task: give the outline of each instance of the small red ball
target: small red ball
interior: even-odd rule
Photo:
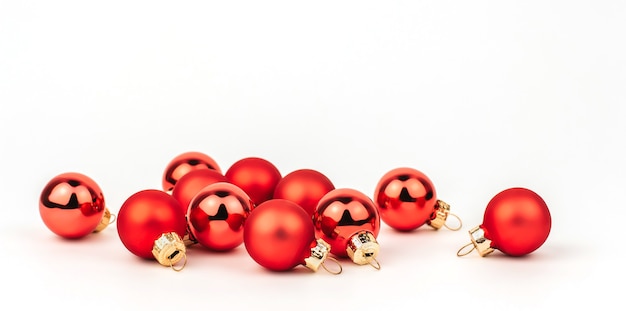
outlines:
[[[305,264],[305,259],[311,255],[311,248],[316,244],[313,224],[309,215],[298,205],[290,201],[282,199],[271,199],[257,206],[250,214],[244,226],[244,244],[248,253],[255,262],[270,270],[279,271],[289,270],[300,264]]]
[[[233,249],[243,243],[243,235],[244,223],[250,212],[252,204],[251,200],[245,192],[238,187],[230,183],[224,182],[219,182],[210,185],[202,189],[193,199],[190,204],[188,214],[188,221],[190,232],[194,239],[200,244],[212,250],[219,251],[225,251]]]
[[[511,256],[523,256],[536,250],[546,241],[551,229],[551,216],[546,203],[539,195],[529,189],[521,188],[510,188],[499,193],[491,199],[486,208],[482,225],[480,226],[484,231],[485,238],[491,240],[491,247]]]
[[[255,157],[249,157],[237,161],[226,171],[225,175],[228,181],[238,186],[247,193],[256,205],[260,204],[272,198],[276,187],[282,177],[278,169],[270,162],[264,159]]]
[[[210,169],[222,174],[222,171],[215,160],[211,157],[203,153],[192,151],[180,154],[173,158],[167,165],[164,171],[162,179],[162,187],[164,191],[168,192],[172,190],[177,182],[186,174],[191,171],[201,169]]]
[[[318,171],[310,169],[301,169],[292,172],[284,176],[277,185],[273,197],[275,199],[286,199],[295,203],[304,208],[307,213],[312,216],[320,199],[326,194],[335,188],[330,179]]]
[[[328,193],[320,200],[313,218],[314,225],[317,237],[323,239],[331,246],[330,252],[339,257],[348,257],[347,250],[348,244],[351,238],[356,234],[362,231],[368,231],[376,238],[380,230],[380,216],[374,204],[370,198],[359,191],[352,189],[343,188],[333,190]]]
[[[152,251],[154,243],[163,233],[168,233],[173,232],[182,238],[185,234],[187,228],[185,215],[179,203],[170,195],[165,192],[158,190],[142,190],[130,196],[122,205],[117,216],[117,227],[119,236],[124,246],[132,253],[139,257],[150,259],[155,259]]]
[[[413,230],[425,224],[436,216],[435,206],[437,202],[437,197],[435,189],[430,179],[423,173],[415,169],[403,167],[394,169],[386,173],[379,181],[376,187],[374,196],[374,200],[379,210],[381,219],[384,223],[397,230],[402,231],[408,231]]]
[[[188,173],[179,180],[174,187],[171,194],[180,204],[180,206],[185,214],[187,213],[191,201],[196,194],[205,187],[218,182],[226,182],[227,178],[220,173],[214,170],[205,170],[195,170]]]
[[[97,183],[89,177],[79,173],[68,172],[58,175],[53,178],[46,184],[41,193],[39,203],[39,207],[40,215],[45,225],[54,233],[64,238],[73,239],[81,238],[93,232],[100,223],[103,217],[105,210],[105,202],[103,194]]]

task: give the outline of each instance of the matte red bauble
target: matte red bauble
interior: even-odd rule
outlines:
[[[267,200],[272,199],[276,186],[282,177],[278,169],[270,162],[264,159],[256,157],[248,157],[240,160],[236,162],[226,171],[225,175],[229,181],[239,187],[247,193],[256,205],[260,204]]]
[[[187,216],[190,234],[196,242],[212,250],[219,251],[225,251],[233,249],[243,243],[243,231],[245,221],[251,211],[252,203],[248,195],[238,187],[230,183],[224,182],[219,182],[210,185],[202,189],[193,199],[190,204]]]
[[[313,220],[317,237],[326,241],[331,247],[331,253],[339,257],[348,257],[358,264],[372,264],[375,268],[380,268],[376,259],[379,251],[379,245],[376,240],[380,229],[380,217],[378,211],[370,198],[356,190],[343,188],[333,190],[328,193],[319,201]]]
[[[164,191],[169,192],[173,189],[175,184],[186,174],[191,171],[201,169],[207,169],[214,170],[222,175],[222,171],[215,160],[211,157],[201,152],[190,151],[178,155],[171,160],[167,165],[164,171],[162,179],[162,187]]]
[[[460,226],[453,228],[448,227],[445,223],[448,217],[450,209],[449,205],[438,199],[435,188],[431,180],[422,172],[412,168],[403,167],[394,169],[386,173],[379,181],[376,187],[374,195],[374,200],[380,212],[381,219],[384,223],[397,230],[402,231],[410,231],[418,228],[425,224],[427,224],[436,229],[446,226],[450,230],[459,230]]]
[[[172,267],[175,271],[183,270],[174,267],[182,258],[186,264],[185,246],[182,240],[187,228],[185,216],[178,202],[171,195],[159,190],[142,190],[130,196],[121,206],[117,219],[117,227],[119,236],[123,244],[130,252],[139,257],[147,259],[156,259],[160,264]]]
[[[457,255],[462,256],[469,254],[472,250],[476,249],[481,256],[485,256],[497,249],[508,256],[524,256],[538,249],[546,241],[551,229],[551,215],[545,202],[537,193],[525,188],[509,188],[499,193],[490,200],[485,210],[483,223],[469,231],[471,242],[460,249]],[[468,251],[462,254],[462,250],[469,246],[473,247]]]
[[[56,176],[49,181],[42,190],[39,201],[39,209],[40,215],[45,225],[54,233],[62,237],[70,239],[76,239],[84,237],[93,232],[100,232],[111,223],[111,214],[105,206],[104,196],[100,188],[96,182],[87,176],[79,173],[71,172],[67,172]]]
[[[322,240],[316,240],[313,226],[310,216],[299,206],[293,202],[282,199],[271,199],[257,206],[250,214],[244,226],[244,245],[251,258],[260,265],[267,269],[274,271],[288,271],[299,265],[303,265],[316,272],[321,264],[325,269],[324,262],[328,257],[330,246]],[[338,275],[341,271],[333,273]]]
[[[301,169],[292,172],[284,176],[277,185],[272,198],[279,199],[287,199],[301,206],[309,215],[313,215],[320,199],[327,193],[335,188],[332,182],[324,175],[318,171],[310,169]]]

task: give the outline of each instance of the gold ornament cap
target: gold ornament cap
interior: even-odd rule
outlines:
[[[470,253],[474,250],[478,252],[481,257],[483,257],[489,254],[495,250],[495,249],[491,247],[491,241],[485,237],[485,232],[479,225],[469,231],[470,239],[471,239],[471,243],[465,245],[457,252],[457,256],[464,256]],[[473,248],[466,252],[462,253],[462,250],[470,246]]]
[[[447,219],[448,215],[450,211],[450,205],[440,200],[437,200],[435,206],[435,213],[436,215],[434,219],[430,220],[428,224],[432,227],[436,229],[440,229],[445,223]]]
[[[330,251],[330,245],[320,238],[316,240],[317,243],[315,247],[311,248],[311,253],[310,257],[305,258],[305,266],[313,271],[317,271],[318,269],[327,258]]]
[[[324,268],[327,271],[333,274],[338,274],[342,272],[342,266],[335,260],[331,257],[329,257],[331,246],[327,242],[322,239],[317,239],[316,244],[311,250],[311,255],[305,259],[305,266],[315,272],[318,271],[320,266]],[[340,270],[334,271],[330,271],[324,264],[327,259],[333,260],[338,266]]]
[[[93,233],[97,233],[105,229],[108,225],[112,224],[115,220],[115,215],[111,214],[109,210],[105,207],[103,216],[100,222],[96,228],[94,229]]]
[[[161,265],[168,266],[177,271],[179,271],[183,269],[186,263],[186,248],[184,242],[178,234],[174,232],[167,232],[169,233],[164,233],[154,242],[153,246],[152,253],[156,259]],[[184,259],[184,263],[182,267],[178,269],[174,268],[174,265]]]
[[[187,230],[185,234],[182,239],[186,247],[189,247],[199,243],[198,242],[194,235],[191,233],[191,229],[189,225],[189,223],[187,226]]]
[[[373,266],[377,269],[381,269],[376,258],[379,252],[380,247],[374,236],[371,232],[367,231],[362,231],[353,235],[348,242],[346,250],[348,255],[353,262],[357,264],[362,265],[369,264]]]
[[[455,231],[461,229],[462,223],[460,218],[454,214],[450,213],[450,205],[445,202],[441,200],[437,200],[434,208],[435,218],[430,220],[428,223],[431,227],[437,230],[444,226],[450,230]],[[459,221],[459,226],[453,228],[448,226],[446,223],[449,215],[453,216]]]

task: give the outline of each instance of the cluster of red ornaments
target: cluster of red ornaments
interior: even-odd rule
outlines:
[[[332,256],[349,259],[359,265],[369,264],[379,269],[377,258],[379,251],[378,237],[381,221],[399,231],[412,231],[426,224],[437,230],[443,226],[454,231],[461,228],[449,228],[445,222],[450,214],[450,206],[438,198],[432,181],[420,171],[410,168],[396,168],[386,173],[378,183],[372,198],[357,190],[348,188],[336,189],[329,178],[314,169],[300,169],[283,176],[271,162],[255,157],[240,159],[224,172],[213,158],[200,152],[185,152],[168,162],[163,174],[162,189],[139,190],[124,201],[115,219],[106,206],[101,189],[92,179],[79,173],[63,173],[50,180],[41,193],[39,206],[40,214],[46,226],[57,235],[70,239],[77,239],[102,230],[115,220],[120,240],[131,253],[141,258],[155,259],[161,264],[180,272],[187,262],[186,248],[196,244],[213,251],[229,251],[243,244],[250,257],[261,266],[273,271],[287,271],[301,264],[316,272],[320,266],[332,273],[339,274],[342,266]],[[499,193],[488,203],[482,224],[469,231],[471,242],[456,253],[462,257],[474,249],[483,257],[497,249],[510,256],[525,256],[540,247],[547,239],[551,226],[551,217],[546,204],[539,195],[525,188],[510,188]],[[323,263],[328,259],[335,260],[340,270],[329,271]],[[471,246],[468,252],[461,251]]]

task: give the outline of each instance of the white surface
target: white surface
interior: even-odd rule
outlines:
[[[238,307],[277,310],[439,309],[480,310],[489,305],[506,310],[528,310],[570,307],[615,307],[621,294],[619,282],[624,279],[624,158],[626,62],[626,5],[620,1],[315,1],[225,1],[221,3],[145,1],[0,1],[0,156],[1,188],[0,247],[4,252],[2,304],[23,309],[39,306],[68,310],[234,310]],[[441,197],[466,224],[460,232],[424,228],[404,235],[384,227],[379,235],[381,271],[346,263],[340,276],[298,268],[290,273],[268,273],[251,260],[242,246],[230,253],[220,254],[190,249],[188,266],[180,273],[134,257],[120,242],[114,227],[80,241],[64,241],[48,231],[38,215],[38,196],[45,183],[56,174],[73,170],[89,175],[102,186],[109,209],[115,213],[128,195],[147,188],[159,188],[162,171],[173,155],[192,150],[204,152],[215,158],[223,169],[245,156],[261,156],[273,162],[283,174],[302,167],[323,171],[339,187],[352,187],[371,195],[378,180],[389,169],[408,165],[428,174]],[[486,202],[499,191],[517,185],[537,191],[550,206],[554,225],[546,243],[529,257],[512,259],[496,253],[482,259],[475,253],[459,259],[454,253],[468,241],[467,230],[480,223]]]

